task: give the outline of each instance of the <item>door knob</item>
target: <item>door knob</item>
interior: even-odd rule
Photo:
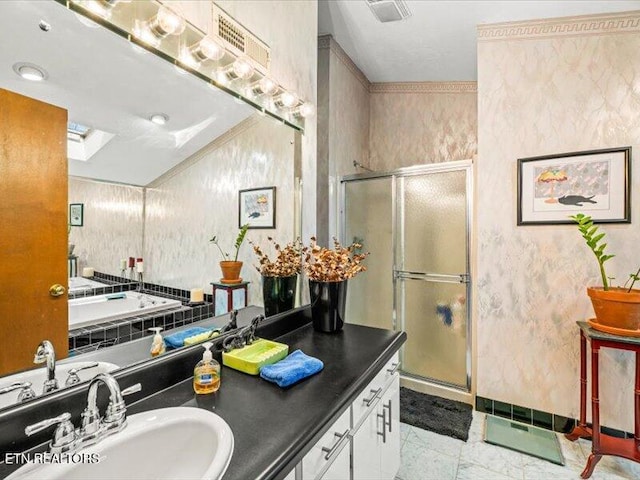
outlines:
[[[66,291],[65,287],[59,284],[55,284],[50,287],[49,292],[52,297],[58,297],[64,295]]]

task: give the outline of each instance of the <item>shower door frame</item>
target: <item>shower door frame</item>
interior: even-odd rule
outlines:
[[[393,171],[367,173],[346,175],[339,178],[338,199],[338,218],[337,233],[343,244],[349,243],[345,237],[346,231],[346,183],[370,180],[381,178],[391,178],[392,239],[393,263],[391,283],[393,291],[392,316],[391,323],[393,331],[404,330],[405,317],[398,319],[398,309],[400,298],[398,284],[399,276],[396,261],[398,257],[398,234],[398,178],[456,171],[466,171],[466,232],[466,242],[465,257],[466,275],[465,282],[459,282],[466,284],[466,302],[467,306],[466,323],[466,385],[463,386],[428,377],[424,377],[406,372],[401,369],[402,376],[435,385],[449,388],[466,393],[470,393],[472,389],[472,376],[473,368],[472,361],[473,341],[472,310],[473,312],[471,257],[473,197],[473,160],[467,160],[455,161],[401,168]],[[401,366],[403,362],[404,349],[400,353]],[[401,323],[399,330],[397,322]],[[444,278],[440,281],[448,282]],[[426,281],[431,281],[427,279],[420,279]]]

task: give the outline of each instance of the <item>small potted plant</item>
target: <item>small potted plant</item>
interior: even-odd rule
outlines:
[[[311,306],[313,325],[316,330],[329,333],[340,331],[343,327],[345,314],[347,287],[347,281],[366,269],[363,261],[370,253],[362,251],[362,244],[354,242],[349,247],[344,247],[334,238],[334,249],[318,246],[316,238],[312,236],[310,246],[304,248],[304,270],[309,280]]]
[[[240,228],[234,244],[235,254],[232,260],[230,255],[222,250],[219,244],[218,237],[214,236],[210,240],[219,250],[223,259],[220,263],[220,266],[223,276],[220,282],[226,284],[235,284],[243,282],[240,273],[243,263],[243,262],[237,260],[240,248],[245,238],[249,225],[245,224]]]
[[[254,251],[259,259],[259,264],[255,267],[262,276],[263,296],[265,315],[269,316],[289,310],[294,307],[298,276],[302,267],[302,244],[299,238],[283,247],[272,238],[268,236],[268,240],[277,254],[274,260],[257,245],[250,241]]]
[[[623,287],[613,287],[609,285],[609,279],[605,270],[605,262],[615,256],[605,253],[606,243],[602,243],[606,234],[598,232],[599,228],[594,223],[590,216],[580,213],[571,217],[577,224],[579,230],[597,260],[602,281],[602,287],[588,287],[587,292],[591,300],[596,316],[596,322],[589,322],[591,326],[599,330],[623,335],[633,333],[635,337],[640,334],[640,290],[632,288],[636,281],[640,279],[640,269],[630,275]]]

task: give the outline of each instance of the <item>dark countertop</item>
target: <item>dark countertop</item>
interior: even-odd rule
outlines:
[[[327,429],[349,406],[356,396],[374,377],[406,340],[406,334],[356,325],[345,325],[343,331],[336,334],[317,333],[309,324],[275,339],[290,346],[290,352],[299,349],[322,360],[326,366],[320,373],[286,389],[281,388],[260,378],[241,373],[223,366],[221,388],[214,394],[198,396],[193,391],[191,378],[128,406],[129,415],[153,409],[180,406],[191,406],[214,411],[230,425],[234,435],[234,452],[224,480],[239,480],[283,478],[289,473]]]

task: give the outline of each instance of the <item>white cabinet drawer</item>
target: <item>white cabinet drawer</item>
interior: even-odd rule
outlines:
[[[358,396],[356,400],[352,403],[352,418],[351,427],[356,430],[365,418],[370,408],[372,409],[382,395],[389,380],[392,376],[397,374],[399,366],[399,354],[397,351],[392,357]]]
[[[316,478],[323,474],[332,463],[340,454],[345,447],[348,450],[350,427],[350,413],[348,408],[305,456],[302,462],[302,480],[311,480]]]

